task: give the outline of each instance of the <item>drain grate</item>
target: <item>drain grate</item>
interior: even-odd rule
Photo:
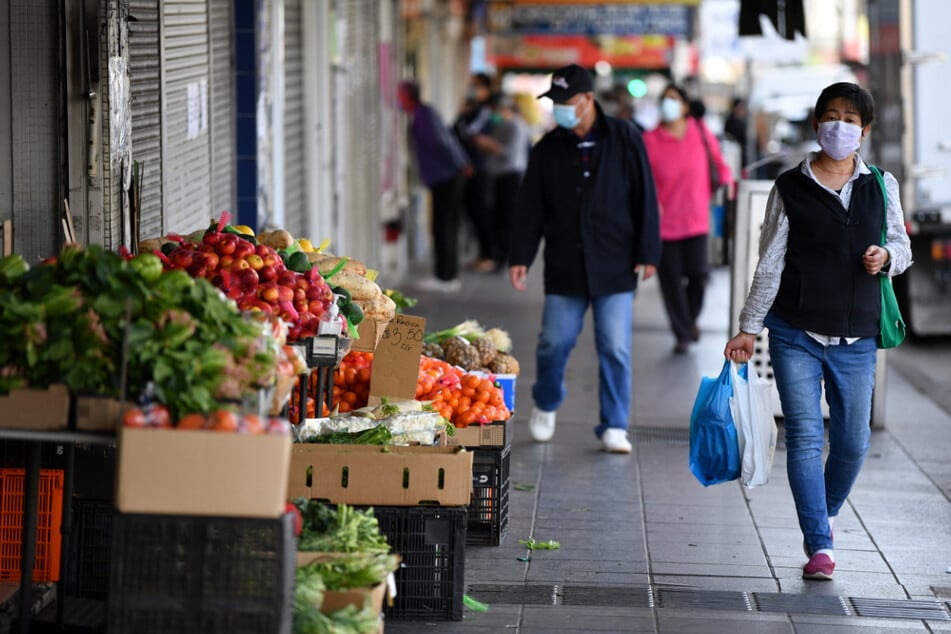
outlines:
[[[563,587],[562,592],[562,601],[564,605],[579,606],[618,607],[651,607],[651,598],[649,586],[578,586],[572,585]]]
[[[828,596],[801,594],[761,593],[752,593],[754,607],[762,612],[776,612],[794,614],[834,615],[839,616],[851,616],[850,610],[839,596]]]
[[[678,427],[650,427],[632,426],[630,429],[632,438],[635,443],[648,444],[667,444],[689,446],[689,429]]]
[[[657,601],[656,606],[662,608],[681,608],[740,611],[750,611],[752,607],[746,593],[729,591],[701,590],[674,588],[660,588],[655,591]]]
[[[555,585],[481,584],[474,584],[469,586],[467,592],[480,601],[490,604],[525,605],[556,605],[561,603],[561,597],[559,586]]]
[[[941,603],[927,601],[882,599],[866,598],[851,598],[850,601],[856,616],[867,617],[951,621],[951,616]]]

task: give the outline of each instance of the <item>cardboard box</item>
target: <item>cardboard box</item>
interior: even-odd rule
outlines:
[[[6,396],[0,397],[0,428],[9,429],[42,430],[62,430],[68,428],[70,409],[70,392],[64,384],[55,384],[46,389],[14,389]]]
[[[291,499],[302,497],[352,505],[398,506],[436,505],[451,506],[466,506],[470,501],[473,454],[458,447],[396,446],[293,444],[288,481],[288,494]]]
[[[116,502],[119,511],[125,513],[274,518],[284,514],[287,497],[287,476],[290,460],[291,438],[287,436],[269,434],[255,435],[212,431],[121,428],[119,435],[119,453]]]
[[[511,416],[507,421],[498,421],[482,425],[476,423],[463,428],[456,428],[454,435],[445,437],[447,444],[451,446],[478,447],[503,447],[511,444],[513,420]]]
[[[384,581],[375,586],[364,588],[355,588],[343,590],[326,590],[324,597],[324,601],[321,607],[321,613],[330,614],[344,608],[349,605],[354,605],[357,609],[362,609],[369,599],[369,607],[376,613],[381,613],[388,583]],[[297,567],[305,566],[311,563],[325,561],[342,556],[342,553],[305,552],[300,550],[297,554]]]
[[[117,432],[122,423],[122,418],[126,410],[137,406],[134,402],[123,402],[118,399],[110,397],[77,396],[76,403],[75,426],[77,430],[99,432]]]

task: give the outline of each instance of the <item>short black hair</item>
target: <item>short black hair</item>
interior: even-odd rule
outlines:
[[[863,127],[874,122],[874,100],[868,91],[855,83],[847,82],[839,82],[827,86],[820,94],[817,100],[814,111],[814,117],[821,117],[832,100],[842,98],[859,114]]]
[[[488,75],[482,72],[473,74],[473,80],[476,85],[482,86],[491,90],[492,86],[492,78]]]
[[[690,105],[691,101],[688,97],[686,90],[682,87],[674,82],[669,82],[666,86],[662,92],[661,95],[665,94],[669,91],[673,91],[677,93],[682,101],[686,104]]]

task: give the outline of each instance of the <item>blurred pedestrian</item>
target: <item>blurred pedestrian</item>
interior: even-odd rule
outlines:
[[[641,136],[632,123],[605,115],[594,97],[591,76],[584,68],[573,64],[554,71],[549,90],[541,96],[552,99],[556,126],[534,146],[518,195],[509,262],[510,281],[516,290],[525,290],[527,272],[544,238],[544,304],[541,329],[536,352],[536,380],[532,390],[534,405],[528,426],[535,442],[547,442],[554,435],[556,414],[566,395],[565,371],[569,355],[582,328],[587,307],[592,306],[596,346],[599,362],[599,421],[594,430],[607,452],[628,453],[633,449],[627,437],[631,398],[631,355],[633,298],[641,270],[645,280],[653,275],[660,253],[656,191]]]
[[[528,156],[532,145],[530,128],[515,108],[513,98],[498,91],[489,99],[492,110],[492,126],[490,135],[477,135],[474,140],[479,149],[487,155],[487,172],[491,180],[491,199],[494,271],[501,270],[508,262],[511,225],[517,191],[528,162]]]
[[[781,174],[772,188],[760,237],[760,257],[740,318],[740,331],[725,345],[724,356],[742,364],[752,357],[756,336],[767,326],[771,364],[784,415],[788,478],[808,559],[801,573],[805,579],[831,579],[835,566],[832,525],[859,474],[869,447],[872,394],[874,385],[881,304],[880,275],[898,276],[911,264],[910,240],[906,234],[898,182],[890,173],[883,173],[885,192],[857,151],[874,121],[874,103],[868,91],[850,82],[829,85],[819,94],[812,123],[821,150],[808,154],[799,166]],[[825,431],[821,402],[824,387],[829,408],[829,453],[823,465]],[[881,244],[883,225],[887,227],[885,245]]]
[[[477,73],[470,76],[465,102],[453,125],[453,130],[466,152],[473,170],[465,182],[465,191],[464,195],[465,207],[477,241],[477,258],[465,266],[469,269],[479,271],[492,271],[495,267],[493,233],[489,203],[490,180],[486,167],[487,156],[478,146],[475,141],[477,136],[491,134],[492,122],[492,110],[489,102],[492,92],[492,80],[487,74]]]
[[[749,162],[749,153],[747,145],[747,107],[746,102],[741,98],[737,97],[733,99],[730,112],[724,124],[724,132],[738,143],[741,149],[741,163],[744,168]]]
[[[458,251],[459,221],[465,177],[472,169],[463,150],[438,113],[429,105],[421,102],[419,85],[411,81],[404,81],[399,85],[398,94],[401,109],[410,115],[409,139],[413,148],[421,181],[431,191],[432,221],[431,225],[434,259],[434,278],[421,281],[420,289],[448,292],[459,291],[461,284],[458,276],[459,256]]]
[[[732,173],[722,156],[717,140],[702,121],[689,115],[689,102],[683,89],[672,83],[663,90],[660,103],[661,124],[643,135],[656,185],[661,214],[660,229],[662,248],[658,276],[666,311],[675,340],[674,354],[684,354],[690,342],[699,341],[700,333],[697,320],[702,309],[709,268],[708,241],[710,226],[711,181],[713,170],[721,183],[732,182]]]

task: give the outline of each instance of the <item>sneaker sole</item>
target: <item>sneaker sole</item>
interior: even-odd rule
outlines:
[[[833,574],[827,574],[822,572],[810,573],[803,572],[802,577],[803,579],[828,581],[833,579]]]
[[[603,451],[607,453],[620,454],[630,454],[633,449],[627,448],[611,448],[603,447]]]

